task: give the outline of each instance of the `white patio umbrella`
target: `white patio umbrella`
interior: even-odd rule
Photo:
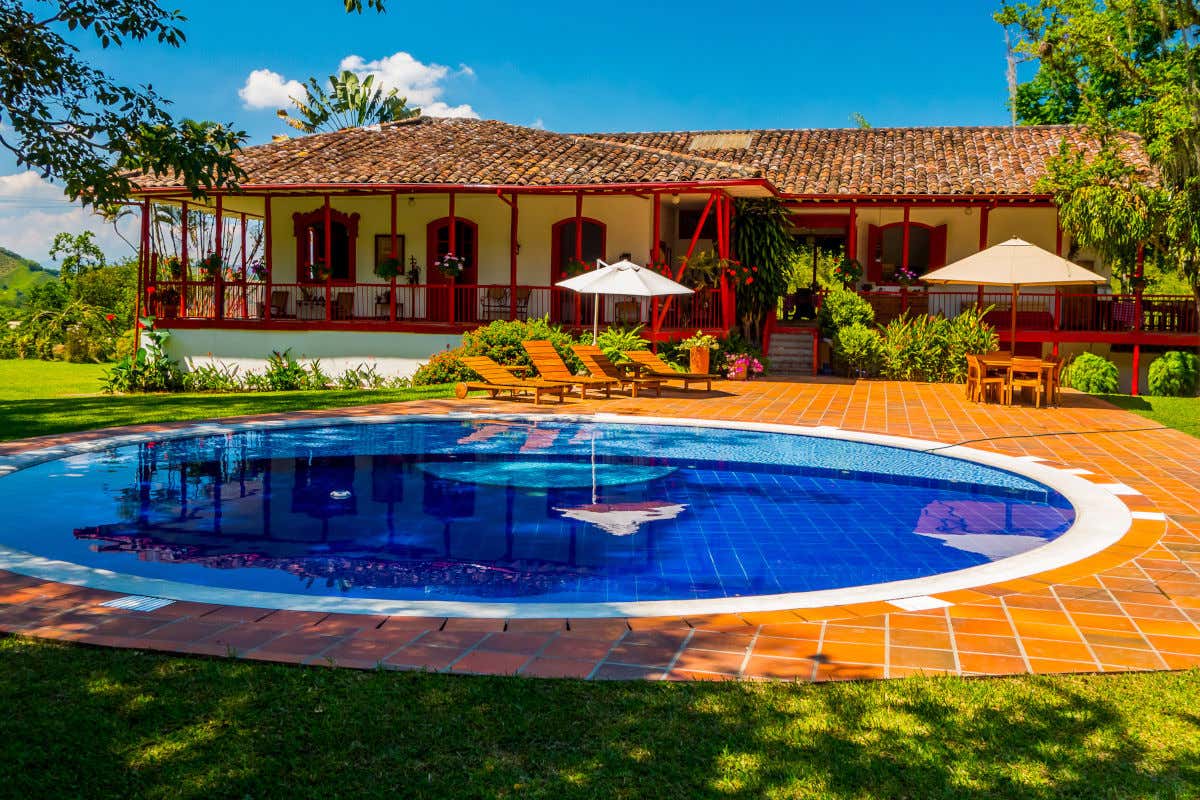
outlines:
[[[1007,241],[991,247],[920,277],[923,282],[934,284],[961,284],[995,286],[1010,286],[1012,290],[1010,344],[1015,349],[1015,338],[1017,314],[1017,299],[1022,286],[1053,285],[1086,285],[1107,283],[1108,279],[1028,242],[1015,237]]]
[[[559,282],[555,285],[583,294],[593,294],[595,298],[593,321],[593,345],[598,339],[599,301],[600,295],[611,295],[649,297],[690,294],[694,291],[652,270],[623,259],[611,265],[598,259],[598,268]]]

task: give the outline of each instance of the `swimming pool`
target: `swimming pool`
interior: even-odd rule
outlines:
[[[991,462],[1004,457],[955,458],[918,443],[855,441],[826,430],[729,428],[674,423],[514,417],[422,418],[285,427],[241,426],[185,436],[98,445],[91,450],[30,464],[0,479],[0,501],[10,521],[0,536],[0,567],[129,592],[238,604],[368,611],[430,610],[440,613],[628,613],[631,608],[693,603],[706,608],[733,608],[761,598],[797,598],[884,585],[901,594],[931,576],[958,575],[1030,556],[1077,528],[1078,510],[1059,488]],[[1003,463],[1028,473],[1029,465],[1011,458]]]

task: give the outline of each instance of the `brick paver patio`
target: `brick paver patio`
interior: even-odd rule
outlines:
[[[911,614],[887,603],[698,618],[498,620],[396,617],[285,611],[178,602],[150,612],[125,611],[98,605],[119,595],[0,572],[0,630],[90,644],[311,664],[597,679],[697,679],[766,678],[813,680],[901,677],[918,673],[997,674],[1180,669],[1200,664],[1200,440],[1080,394],[1067,394],[1061,408],[998,407],[968,404],[957,386],[877,382],[847,383],[768,381],[720,384],[716,393],[672,392],[662,398],[619,398],[536,407],[529,403],[445,400],[312,412],[311,416],[456,412],[617,413],[830,426],[961,444],[1088,470],[1087,479],[1137,490],[1122,497],[1135,512],[1134,526],[1117,545],[1069,567],[1007,583],[936,595],[950,606]],[[111,430],[0,444],[0,455],[113,434]],[[161,431],[170,426],[149,426],[128,431]]]

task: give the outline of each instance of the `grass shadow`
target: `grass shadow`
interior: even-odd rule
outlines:
[[[1200,791],[1200,721],[1180,712],[1200,691],[1200,672],[989,680],[927,679],[813,686],[782,683],[593,683],[300,668],[73,647],[13,638],[0,642],[0,752],[9,776],[0,793],[24,797],[84,794],[93,797],[542,797],[560,798],[975,797],[1047,800],[1054,798],[1195,797]]]

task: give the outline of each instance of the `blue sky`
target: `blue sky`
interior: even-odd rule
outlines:
[[[566,131],[776,127],[846,127],[858,111],[874,126],[1003,124],[1007,121],[1003,33],[990,17],[999,4],[990,0],[778,4],[695,2],[579,4],[461,0],[456,5],[389,1],[388,14],[345,15],[340,0],[264,0],[243,3],[179,1],[189,41],[179,50],[147,44],[105,51],[85,46],[84,53],[126,83],[149,83],[173,101],[177,115],[228,122],[248,132],[252,144],[288,131],[273,113],[298,80],[331,74],[345,63],[399,85],[420,105],[441,114],[467,114]],[[116,236],[58,200],[56,190],[18,169],[9,154],[0,152],[0,244],[43,261],[55,230],[91,226],[113,256],[125,247]]]

